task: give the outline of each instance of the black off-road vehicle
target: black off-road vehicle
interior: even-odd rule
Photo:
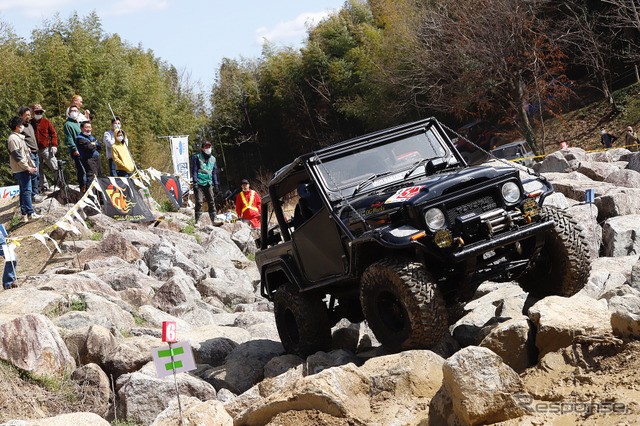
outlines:
[[[366,319],[380,343],[393,350],[433,347],[447,331],[447,306],[470,298],[481,282],[490,279],[496,281],[517,280],[524,289],[538,296],[574,294],[584,286],[590,271],[589,252],[580,228],[565,212],[541,206],[542,202],[553,190],[552,185],[540,176],[507,162],[469,167],[456,149],[439,122],[431,118],[366,135],[301,156],[275,174],[263,199],[260,249],[255,257],[262,277],[261,291],[263,296],[273,301],[278,331],[286,351],[304,356],[331,347],[330,327],[343,317],[355,323]]]

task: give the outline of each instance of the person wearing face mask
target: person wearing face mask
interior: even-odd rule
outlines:
[[[25,123],[23,118],[19,116],[15,116],[10,119],[8,123],[11,133],[8,139],[8,150],[10,154],[10,167],[15,176],[18,181],[20,192],[19,198],[22,217],[23,222],[27,222],[31,219],[37,219],[42,216],[36,214],[33,208],[31,195],[32,189],[32,181],[31,176],[37,172],[35,165],[30,156],[30,150],[26,144],[23,132]]]
[[[80,159],[86,172],[86,185],[90,185],[94,178],[101,175],[101,164],[99,150],[101,147],[101,143],[92,134],[92,125],[90,121],[85,121],[80,124],[81,132],[76,138],[75,143],[80,154]],[[82,192],[86,192],[86,186]]]
[[[30,108],[25,106],[23,106],[18,109],[18,114],[24,121],[24,129],[22,133],[25,137],[25,142],[30,151],[30,156],[37,170],[39,166],[38,146],[33,126],[31,124],[32,112]],[[31,175],[32,185],[32,200],[35,202],[39,202],[44,199],[38,195],[39,179],[39,173],[37,172]]]
[[[86,172],[80,158],[80,154],[75,143],[76,138],[81,132],[80,125],[78,121],[79,112],[77,106],[71,105],[68,110],[68,116],[63,128],[65,137],[64,141],[70,156],[73,159],[76,170],[76,175],[81,192],[86,191]]]
[[[614,142],[617,138],[617,137],[610,133],[606,132],[605,127],[601,127],[601,143],[608,149],[612,147]]]
[[[121,128],[121,121],[119,117],[114,117],[111,121],[112,128],[108,131],[103,134],[103,142],[105,146],[105,150],[109,165],[110,176],[114,177],[118,176],[115,161],[114,163],[112,152],[112,148],[115,142],[114,131]],[[125,134],[124,145],[128,147],[128,139]]]
[[[76,118],[79,123],[86,121],[91,121],[91,115],[88,109],[83,112],[82,114],[81,109],[83,104],[83,100],[82,96],[78,95],[74,95],[71,100],[70,107],[67,108],[66,115],[69,116],[71,106],[75,106],[78,110],[78,114]]]
[[[219,191],[217,176],[217,170],[216,159],[212,154],[211,142],[205,140],[201,145],[201,151],[193,156],[192,161],[192,184],[194,189],[195,201],[195,222],[197,224],[202,214],[202,206],[203,198],[206,199],[208,206],[208,213],[211,220],[212,224],[216,225],[220,223],[216,218],[216,209],[214,199],[214,190],[217,194]]]
[[[121,129],[117,129],[113,132],[115,133],[115,142],[112,147],[112,160],[115,165],[117,177],[131,177],[135,169],[135,165],[128,148],[125,144],[127,140],[125,132]]]
[[[31,122],[37,142],[39,159],[41,160],[39,164],[39,192],[47,191],[49,189],[47,179],[43,171],[43,164],[46,164],[53,173],[57,181],[59,175],[56,155],[58,142],[57,138],[57,134],[51,122],[42,115],[46,112],[40,104],[36,104],[32,107],[33,115]],[[55,182],[60,187],[61,182]]]

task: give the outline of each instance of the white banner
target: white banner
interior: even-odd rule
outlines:
[[[5,199],[9,198],[17,194],[19,194],[19,187],[20,186],[16,185],[15,186],[11,186],[5,187],[0,188],[0,198]]]
[[[174,173],[183,177],[181,184],[183,193],[186,193],[190,190],[187,182],[191,182],[190,173],[188,145],[188,136],[183,136],[181,137],[170,137],[174,169]]]

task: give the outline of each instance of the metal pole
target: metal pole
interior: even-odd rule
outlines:
[[[182,426],[183,425],[182,412],[180,398],[179,390],[178,389],[176,373],[175,371],[174,358],[172,347],[172,343],[168,341],[170,350],[172,366],[173,366],[172,370],[174,379],[174,383],[178,402],[178,405],[180,417],[180,425]]]

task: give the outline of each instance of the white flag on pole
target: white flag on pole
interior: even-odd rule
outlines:
[[[188,147],[188,136],[183,136],[179,137],[170,137],[174,169],[174,173],[183,177],[181,180],[182,192],[187,193],[189,189],[187,182],[190,182],[190,173]]]

